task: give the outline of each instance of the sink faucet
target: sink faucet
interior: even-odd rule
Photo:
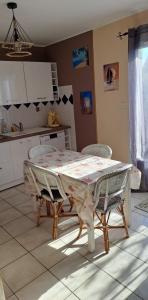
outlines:
[[[23,131],[24,130],[22,122],[19,122],[19,125],[18,125],[14,123],[12,125],[16,127],[19,131]]]

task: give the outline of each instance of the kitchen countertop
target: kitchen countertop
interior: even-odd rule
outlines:
[[[26,129],[24,131],[20,131],[12,132],[4,134],[0,134],[0,143],[16,140],[20,139],[37,135],[41,135],[51,133],[57,132],[63,130],[70,128],[70,126],[62,125],[61,126],[50,128],[46,127],[42,127]]]

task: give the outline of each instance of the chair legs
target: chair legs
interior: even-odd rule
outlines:
[[[108,216],[104,213],[101,214],[101,216],[100,218],[98,214],[96,214],[101,222],[101,224],[96,225],[95,228],[100,229],[103,231],[104,240],[104,244],[106,253],[110,252],[109,251],[110,246],[109,243],[109,236],[108,232],[110,228],[111,229],[124,228],[126,233],[126,238],[130,237],[129,236],[128,232],[128,228],[125,217],[123,204],[120,204],[120,207],[118,207],[118,211],[119,211],[122,217],[123,221],[123,225],[109,225],[108,223],[110,215],[110,211],[108,215]]]
[[[123,204],[121,204],[120,211],[120,212],[122,216],[124,226],[126,234],[126,238],[128,238],[129,237],[128,228],[125,217]]]
[[[40,224],[41,209],[43,203],[43,199],[41,197],[37,196],[36,197],[36,202],[40,202],[38,204],[37,213],[36,211],[37,215],[37,221],[36,225],[39,226]]]
[[[104,241],[104,245],[106,253],[110,252],[109,251],[109,243],[108,228],[108,224],[106,220],[106,214],[101,214],[102,225],[103,227],[102,226],[103,231]]]
[[[58,228],[58,222],[59,214],[60,214],[63,203],[63,201],[61,202],[51,202],[51,204],[53,212],[53,223],[52,232],[52,236],[53,240],[57,238]]]

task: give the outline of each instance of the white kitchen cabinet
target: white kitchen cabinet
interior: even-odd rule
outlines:
[[[24,62],[24,70],[26,86],[28,102],[36,102],[49,101],[54,99],[53,96],[52,74],[51,71],[51,64],[46,62]]]
[[[24,173],[23,175],[24,169],[24,160],[27,160],[28,158],[28,152],[30,148],[36,146],[40,144],[39,137],[40,136],[32,136],[34,137],[25,138],[17,140],[10,142],[11,147],[11,151],[14,164],[14,176],[15,180],[22,179],[23,181]]]
[[[22,62],[6,61],[0,61],[0,105],[7,105],[12,104],[23,103],[27,102],[26,88],[24,75],[23,64]]]
[[[54,133],[50,133],[43,135],[39,135],[23,138],[16,140],[12,140],[8,142],[0,143],[0,190],[1,190],[14,186],[18,184],[23,183],[24,179],[24,160],[28,160],[28,153],[30,149],[31,148],[40,144],[50,144],[56,147],[60,150],[64,150],[65,148],[65,135],[64,131],[57,132],[55,131]]]
[[[57,149],[61,151],[64,150],[65,150],[65,133],[64,131],[60,131],[60,132],[49,133],[44,135],[41,135],[40,138],[40,143],[44,145],[48,144],[53,146],[57,148]]]
[[[11,157],[11,153],[10,144],[9,142],[4,142],[6,143],[0,143],[0,187],[7,183],[11,182],[13,179],[13,161]]]

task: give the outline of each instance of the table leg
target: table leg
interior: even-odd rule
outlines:
[[[95,245],[94,230],[94,224],[90,225],[92,226],[87,226],[88,240],[88,249],[90,252],[94,252],[95,250]]]
[[[126,190],[125,195],[124,209],[126,221],[128,226],[132,225],[131,224],[131,196],[130,181],[130,176],[128,176],[128,181]]]

